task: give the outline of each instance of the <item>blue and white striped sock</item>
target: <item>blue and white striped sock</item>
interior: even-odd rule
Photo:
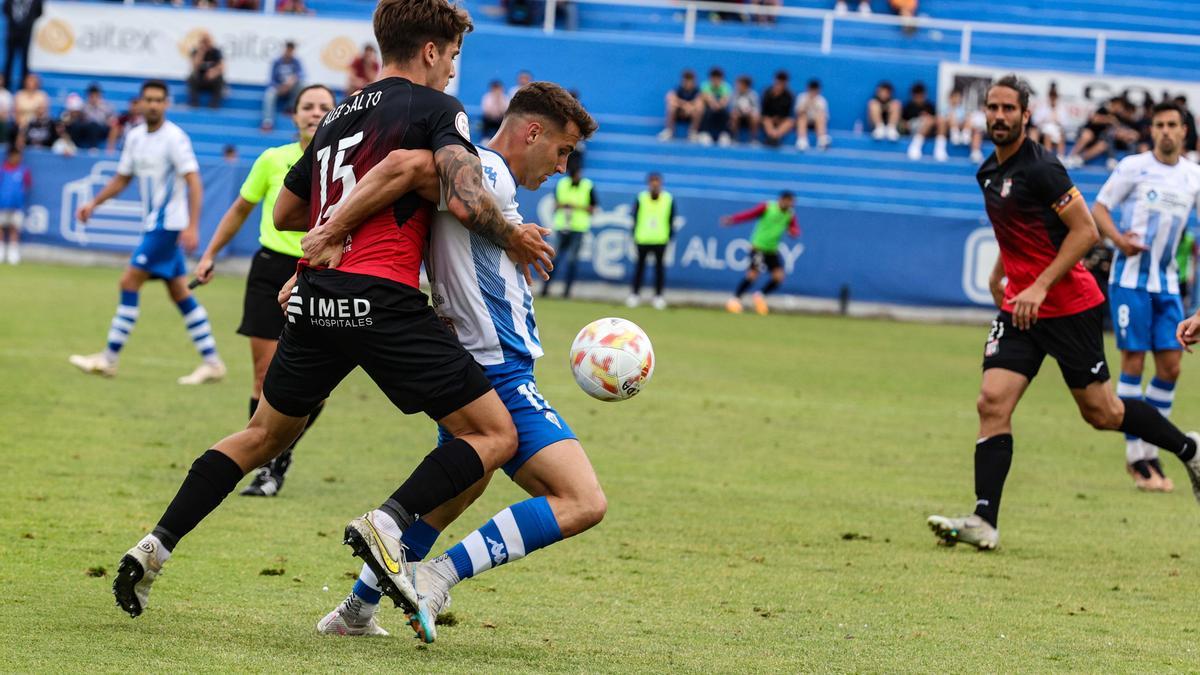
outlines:
[[[116,362],[121,351],[134,327],[139,315],[139,292],[122,290],[118,307],[110,325],[110,330],[107,337],[105,356],[110,362]]]
[[[193,296],[189,296],[176,304],[182,316],[186,327],[196,349],[203,359],[210,362],[219,361],[215,340],[206,310]]]
[[[1143,400],[1142,375],[1132,375],[1122,372],[1119,377],[1117,388],[1117,396],[1124,400]],[[1143,459],[1143,442],[1137,437],[1125,433],[1127,464],[1132,464]]]
[[[1151,379],[1145,393],[1145,400],[1152,405],[1165,417],[1169,418],[1172,411],[1176,383],[1163,380],[1156,377]],[[1143,443],[1143,458],[1147,460],[1156,460],[1159,455],[1157,446],[1147,443]]]
[[[538,497],[515,504],[503,510],[478,530],[470,534],[448,551],[446,555],[453,564],[459,580],[466,579],[503,564],[517,560],[539,549],[559,541],[563,538],[557,521],[545,497]]]
[[[440,532],[422,520],[418,520],[402,533],[401,540],[408,550],[409,559],[419,561],[426,557],[440,535]],[[352,592],[368,604],[378,604],[382,595],[379,589],[377,577],[368,566],[364,564]]]

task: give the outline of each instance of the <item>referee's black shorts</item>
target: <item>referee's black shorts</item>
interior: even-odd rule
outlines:
[[[242,320],[236,332],[244,336],[274,340],[278,340],[283,329],[285,319],[277,301],[278,292],[296,271],[300,259],[262,247],[254,254],[247,279],[244,298]]]
[[[1064,380],[1069,388],[1082,389],[1094,382],[1105,382],[1110,379],[1103,342],[1103,305],[1079,313],[1061,317],[1040,319],[1028,330],[1018,330],[1013,323],[1011,313],[1002,311],[992,323],[984,351],[983,369],[1001,368],[1023,374],[1031,380],[1036,376],[1045,357],[1049,355],[1057,361]]]
[[[468,404],[494,388],[477,364],[430,307],[426,296],[418,290],[386,279],[331,270],[302,270],[289,304],[285,327],[263,383],[263,394],[272,407],[288,416],[307,416],[356,366],[361,366],[397,408],[407,414],[423,412],[436,421]]]

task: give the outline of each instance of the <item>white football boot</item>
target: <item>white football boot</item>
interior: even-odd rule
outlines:
[[[954,518],[936,515],[932,515],[927,519],[927,523],[930,528],[940,540],[942,545],[953,546],[959,543],[965,543],[976,547],[981,550],[993,550],[997,548],[999,539],[998,529],[989,524],[977,515]]]
[[[227,373],[227,369],[221,360],[211,361],[204,361],[189,374],[181,377],[177,379],[177,383],[181,385],[198,385],[210,382],[216,382],[222,380]]]
[[[1183,463],[1190,479],[1194,495],[1199,503],[1200,501],[1200,452],[1199,452],[1190,460]],[[1196,432],[1188,432],[1187,436],[1196,442],[1197,446],[1200,447],[1200,433]]]
[[[396,606],[402,608],[410,620],[410,625],[425,642],[430,643],[436,639],[436,632],[433,617],[428,614],[414,587],[414,565],[408,561],[405,547],[399,538],[390,536],[373,522],[376,512],[369,512],[349,522],[345,530],[344,543],[352,548],[354,555],[364,561],[376,575],[381,592],[393,600]]]
[[[433,560],[416,564],[414,576],[416,589],[425,607],[430,622],[434,624],[436,629],[436,617],[451,605],[450,588],[459,581],[453,570],[453,564],[445,553],[444,554]],[[446,575],[445,569],[451,570],[452,579]],[[410,625],[414,625],[413,617],[409,615]]]
[[[373,612],[364,620],[363,614],[364,604],[361,598],[351,592],[337,607],[318,622],[316,626],[318,634],[346,636],[387,636],[390,634],[378,624]]]
[[[144,611],[148,603],[148,597],[152,583],[161,571],[160,551],[161,543],[152,536],[147,536],[124,555],[119,564],[112,588],[118,606],[132,617],[136,618]]]
[[[112,377],[116,375],[117,369],[117,363],[108,359],[103,352],[89,355],[70,355],[69,362],[85,373],[100,375],[104,377]]]

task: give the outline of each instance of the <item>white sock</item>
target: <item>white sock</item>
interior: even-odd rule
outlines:
[[[1144,442],[1140,439],[1136,438],[1126,439],[1126,456],[1127,464],[1131,465],[1143,459],[1143,448]]]
[[[373,524],[385,534],[396,539],[400,539],[402,535],[402,530],[398,523],[386,512],[379,509],[374,509],[370,515],[370,519]]]
[[[161,565],[167,561],[171,557],[171,553],[162,543],[159,539],[152,534],[148,534],[139,542],[139,546],[143,542],[148,542],[153,546],[156,553],[157,562]]]

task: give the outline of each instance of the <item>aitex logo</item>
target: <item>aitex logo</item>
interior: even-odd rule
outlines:
[[[357,55],[357,44],[347,36],[337,36],[328,42],[321,50],[321,61],[329,68],[335,70],[348,70],[351,64]]]
[[[57,54],[64,54],[70,51],[75,43],[75,34],[70,24],[62,20],[55,18],[45,22],[36,36],[38,46],[45,51]]]

